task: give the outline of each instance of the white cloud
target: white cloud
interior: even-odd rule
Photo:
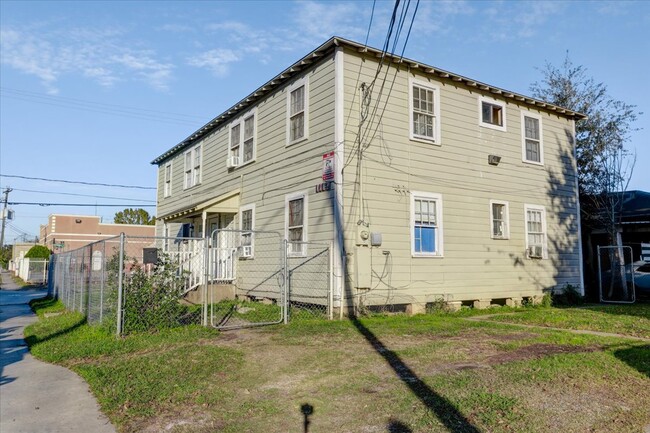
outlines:
[[[296,10],[292,13],[294,28],[302,37],[316,38],[322,41],[334,35],[343,36],[354,39],[358,39],[365,36],[370,16],[369,15],[370,9],[366,7],[360,9],[359,5],[351,2],[341,3],[327,2],[321,3],[313,1],[297,2]]]
[[[213,74],[219,77],[225,76],[227,73],[229,64],[241,60],[241,57],[232,50],[228,49],[215,49],[201,53],[187,60],[189,65],[208,69],[213,72]]]
[[[75,28],[62,31],[48,31],[42,28],[28,28],[24,29],[8,28],[1,31],[1,62],[26,74],[37,77],[49,93],[57,93],[57,81],[64,75],[79,74],[97,82],[100,86],[110,87],[121,81],[135,79],[143,81],[157,90],[167,90],[172,74],[173,65],[158,61],[152,51],[129,48],[134,44],[124,42],[122,33],[115,29],[92,30],[81,28]]]

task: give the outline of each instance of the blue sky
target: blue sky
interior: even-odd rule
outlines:
[[[0,1],[0,6],[1,41],[0,60],[0,174],[7,175],[150,187],[155,187],[156,169],[149,162],[333,35],[365,43],[373,1],[339,2],[328,1],[274,2],[116,2]],[[539,70],[547,61],[559,66],[568,52],[575,65],[583,65],[597,82],[605,82],[612,97],[636,105],[642,114],[629,146],[637,151],[637,165],[629,188],[650,191],[650,75],[650,2],[611,2],[421,1],[405,53],[407,57],[518,93],[529,94],[530,84],[542,78]],[[49,203],[123,204],[133,206],[155,203],[155,190],[93,186],[1,177],[0,187],[12,186],[10,201]],[[50,213],[97,214],[108,223],[121,207],[16,206],[16,217],[6,233],[8,243],[24,232],[35,236]],[[370,46],[382,47],[394,2],[377,1],[368,42]]]

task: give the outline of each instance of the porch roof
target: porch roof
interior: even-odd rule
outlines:
[[[209,213],[239,213],[239,203],[240,191],[238,189],[212,199],[178,210],[172,212],[161,216],[159,218],[166,222],[197,215],[204,212]]]

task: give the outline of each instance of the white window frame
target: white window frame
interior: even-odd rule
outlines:
[[[490,205],[490,233],[492,239],[504,240],[510,238],[510,229],[509,206],[509,202],[505,201],[497,200],[490,200],[489,207]],[[494,205],[504,205],[504,226],[503,235],[500,236],[494,233],[494,223],[495,219],[494,210]]]
[[[541,214],[542,234],[543,238],[542,243],[542,259],[547,259],[548,257],[547,245],[548,241],[548,233],[545,207],[540,205],[524,204],[524,214],[525,236],[526,253],[526,257],[529,258],[529,248],[532,246],[529,241],[528,215],[528,211],[539,211]]]
[[[505,101],[501,101],[496,99],[485,96],[478,96],[478,114],[479,126],[505,132],[507,131],[507,109]],[[484,122],[483,117],[483,105],[484,103],[500,107],[502,116],[502,125],[498,125],[488,122]]]
[[[285,195],[285,238],[287,241],[288,248],[287,255],[290,257],[303,257],[307,254],[308,230],[308,196],[306,191]],[[289,240],[289,202],[298,199],[303,199],[303,213],[302,236],[302,242],[300,251],[294,252],[290,246],[291,242]]]
[[[287,90],[287,96],[286,135],[286,146],[290,146],[308,139],[309,137],[309,82],[308,77],[303,77],[292,84]],[[291,114],[291,96],[294,91],[302,87],[304,87],[304,97],[303,101],[304,105],[302,110],[303,116],[303,136],[295,140],[291,140],[291,118],[301,113],[300,112]]]
[[[521,110],[521,126],[522,148],[522,161],[529,164],[540,165],[544,165],[543,138],[543,131],[542,116],[536,113]],[[525,117],[535,118],[534,119],[538,120],[539,132],[539,154],[540,160],[536,161],[527,159],[526,148],[526,139],[527,141],[525,126]]]
[[[411,244],[411,253],[413,257],[444,257],[443,240],[443,202],[442,195],[438,193],[412,191],[410,198],[410,209],[409,224]],[[415,201],[419,199],[424,200],[435,201],[436,211],[436,227],[437,229],[435,235],[435,252],[419,252],[415,251]]]
[[[163,188],[163,198],[171,197],[172,193],[172,187],[173,167],[172,162],[168,162],[170,163],[165,164],[163,170],[163,177],[164,181]],[[168,172],[169,169],[169,174]]]
[[[240,242],[241,246],[245,245],[243,241],[245,233],[243,225],[243,213],[251,210],[251,226],[250,231],[254,232],[255,228],[255,204],[248,204],[250,205],[241,206],[239,210],[239,227],[241,231],[241,238]],[[250,238],[251,254],[248,258],[254,258],[255,247],[255,237],[253,233],[250,233]]]
[[[226,164],[228,168],[234,168],[244,166],[253,162],[256,160],[256,154],[258,138],[258,129],[257,124],[258,118],[257,107],[239,117],[229,125],[227,159]],[[246,137],[245,122],[252,117],[253,119],[253,134],[252,138],[253,142],[252,157],[248,161],[244,161],[245,150],[244,152]],[[232,154],[233,132],[232,130],[238,126],[239,126],[238,148],[236,154]],[[232,164],[230,158],[234,156],[238,158],[237,164]]]
[[[410,78],[409,81],[409,89],[408,93],[409,97],[409,126],[409,138],[414,141],[424,142],[430,144],[441,145],[441,134],[440,127],[441,123],[440,114],[440,87],[427,81]],[[417,86],[433,92],[433,131],[433,137],[429,137],[424,135],[414,134],[414,124],[413,88]]]
[[[201,181],[203,160],[202,149],[202,145],[200,144],[195,146],[183,153],[184,167],[183,177],[184,185],[184,189],[188,189],[201,184]],[[197,151],[199,157],[198,174],[197,172],[195,163],[197,154]],[[188,154],[190,163],[189,168],[188,165]]]

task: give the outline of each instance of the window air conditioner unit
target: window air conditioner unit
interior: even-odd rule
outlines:
[[[543,256],[543,247],[540,245],[533,245],[535,246],[530,246],[528,250],[528,257],[531,258],[542,258]]]
[[[227,160],[227,167],[229,168],[238,167],[239,165],[239,156],[230,156]]]
[[[243,257],[252,257],[253,253],[252,246],[248,245],[246,246],[241,246],[240,252],[240,256]]]

